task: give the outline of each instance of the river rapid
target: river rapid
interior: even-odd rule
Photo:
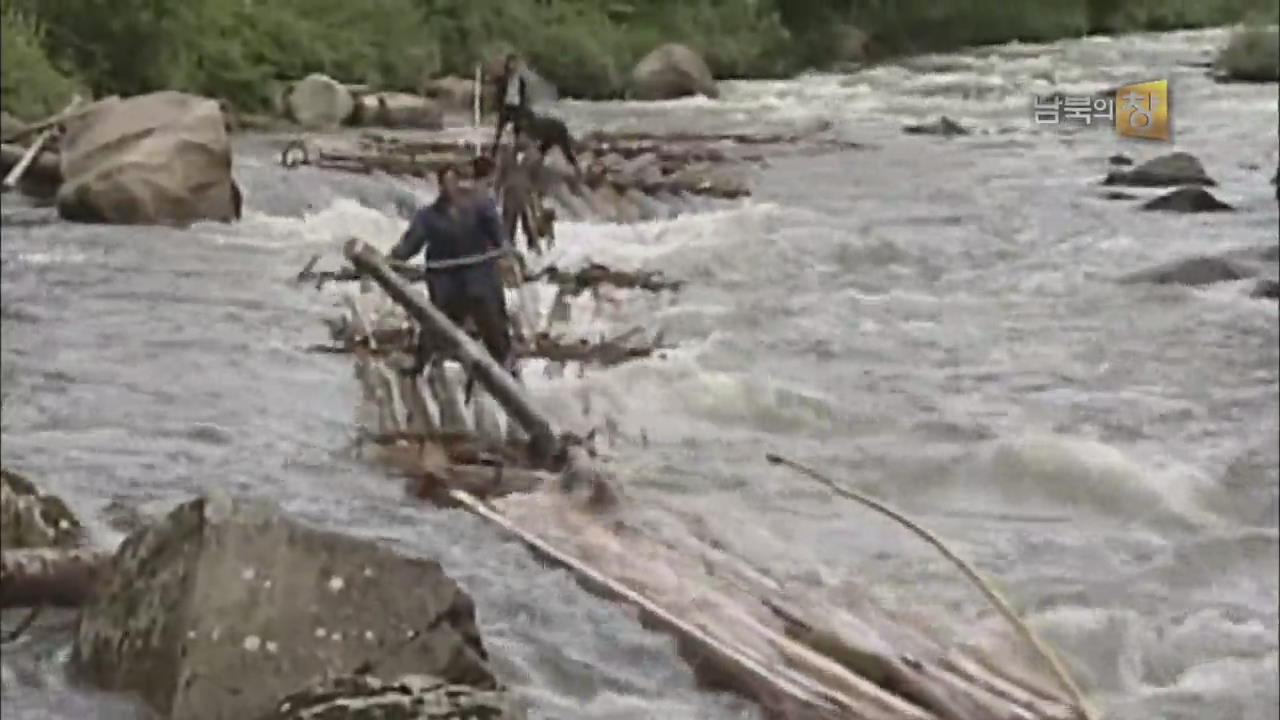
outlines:
[[[722,99],[643,104],[561,102],[555,109],[579,132],[594,128],[760,132],[803,128],[821,120],[866,149],[778,154],[757,175],[753,199],[721,210],[636,226],[561,222],[556,260],[656,269],[689,282],[674,299],[634,295],[581,310],[574,322],[582,332],[659,325],[678,348],[667,357],[559,379],[528,377],[534,391],[570,428],[615,424],[611,452],[636,503],[661,502],[701,516],[728,548],[788,583],[832,594],[857,585],[892,607],[939,615],[955,629],[997,627],[981,598],[938,555],[898,528],[764,461],[765,450],[791,456],[897,505],[937,531],[988,574],[1061,652],[1110,719],[1256,720],[1277,712],[1278,492],[1278,306],[1234,284],[1195,289],[1116,284],[1118,275],[1189,255],[1277,244],[1279,215],[1270,180],[1277,156],[1277,86],[1213,84],[1199,66],[1227,36],[1215,30],[1007,46],[912,60],[852,74],[724,83]],[[72,226],[9,195],[3,199],[3,461],[71,502],[108,543],[120,537],[104,521],[119,504],[157,512],[210,487],[273,499],[307,521],[440,559],[473,596],[495,665],[537,718],[754,718],[758,712],[744,701],[699,690],[668,638],[643,630],[628,609],[596,599],[469,515],[407,503],[400,484],[350,452],[359,393],[348,358],[303,353],[305,345],[323,341],[337,293],[295,288],[289,280],[314,252],[336,264],[341,241],[354,234],[385,248],[401,231],[400,203],[433,196],[430,185],[277,167],[264,138],[240,138],[236,171],[247,196],[244,222],[190,229]],[[1119,139],[1109,128],[1035,125],[1030,106],[1033,93],[1083,93],[1154,78],[1171,79],[1174,143]],[[1115,152],[1142,160],[1174,148],[1194,152],[1221,186],[1212,190],[1240,211],[1202,215],[1139,212],[1132,201],[1104,200],[1098,182]],[[5,717],[134,717],[127,707],[65,689],[55,672],[29,679],[6,663]],[[945,114],[976,131],[955,139],[903,135],[902,127]]]

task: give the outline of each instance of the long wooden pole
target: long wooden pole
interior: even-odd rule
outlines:
[[[810,468],[776,454],[768,453],[765,458],[772,464],[787,467],[823,485],[837,494],[866,506],[893,519],[930,544],[960,570],[1015,630],[1047,663],[1085,720],[1097,720],[1098,716],[1060,658],[1008,604],[998,591],[968,563],[957,555],[938,537],[895,509],[873,498],[848,489]]]
[[[414,292],[376,249],[356,239],[351,239],[345,246],[344,253],[354,266],[379,284],[388,295],[405,309],[423,328],[445,341],[470,368],[475,377],[529,436],[531,457],[540,465],[547,465],[559,449],[559,433],[554,423],[533,405],[513,376],[501,367],[480,344],[475,341],[418,293]]]

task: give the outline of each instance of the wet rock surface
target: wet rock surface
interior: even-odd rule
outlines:
[[[135,692],[162,715],[187,720],[254,717],[278,708],[278,700],[319,677],[332,677],[364,670],[393,677],[424,672],[447,682],[487,689],[497,688],[475,625],[473,603],[434,561],[402,556],[370,542],[304,527],[284,517],[272,505],[209,496],[179,506],[164,519],[127,537],[113,558],[110,577],[81,618],[71,664],[77,676],[104,690]]]
[[[6,550],[25,548],[60,547],[72,547],[83,539],[83,527],[60,498],[40,492],[33,483],[20,474],[8,469],[0,469],[0,545]]]
[[[1220,200],[1202,187],[1194,186],[1180,188],[1164,195],[1152,199],[1142,205],[1143,210],[1165,211],[1189,213],[1228,211],[1235,210],[1232,206]]]
[[[319,718],[351,720],[495,720],[514,717],[500,693],[475,689],[464,685],[449,684],[431,676],[407,675],[392,681],[384,681],[368,675],[355,675],[330,679],[284,697],[273,711],[260,715],[256,720],[311,720]]]
[[[1188,185],[1215,186],[1216,182],[1209,177],[1201,162],[1193,155],[1183,152],[1175,152],[1152,159],[1130,170],[1112,170],[1104,180],[1104,185],[1118,185],[1136,187],[1164,187]]]
[[[971,134],[969,130],[947,116],[940,116],[938,120],[928,123],[904,126],[903,132],[910,135],[931,135],[949,137]]]
[[[1124,278],[1124,282],[1201,286],[1221,282],[1235,281],[1252,277],[1253,273],[1246,267],[1227,258],[1203,256],[1175,261],[1129,275]]]

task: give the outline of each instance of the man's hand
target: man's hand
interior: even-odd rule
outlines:
[[[499,273],[504,286],[513,287],[518,287],[522,285],[524,281],[524,274],[521,260],[519,254],[512,254],[501,258],[498,262]]]

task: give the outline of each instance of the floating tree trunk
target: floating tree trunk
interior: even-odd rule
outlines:
[[[45,606],[70,607],[82,605],[90,599],[97,583],[102,577],[111,554],[98,549],[49,547],[5,550],[0,554],[0,608],[27,606]]]

